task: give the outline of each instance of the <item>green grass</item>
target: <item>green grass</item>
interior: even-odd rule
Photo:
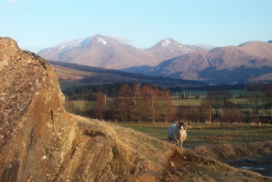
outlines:
[[[259,141],[272,140],[272,126],[268,127],[260,126],[232,125],[211,125],[191,124],[192,128],[187,131],[187,138],[183,145],[184,148],[192,148],[199,145],[212,144],[234,143],[245,142],[255,142]],[[116,124],[136,130],[144,133],[155,138],[162,140],[167,141],[167,129],[170,124],[154,123],[156,124],[150,123],[126,123],[118,122]]]
[[[182,104],[183,105],[192,105],[190,106],[195,105],[200,106],[201,104],[202,99],[191,99],[177,100],[173,99],[172,102],[175,106],[178,106]]]

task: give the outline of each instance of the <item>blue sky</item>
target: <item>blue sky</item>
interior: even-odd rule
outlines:
[[[134,46],[138,48],[148,48],[163,39],[170,37],[183,44],[195,45],[202,44],[206,44],[216,46],[222,46],[237,45],[249,41],[267,41],[272,39],[272,0],[90,0],[86,1],[80,0],[23,0],[0,0],[0,36],[4,37],[8,36],[16,40],[20,48],[27,49],[37,53],[41,49],[54,46],[64,41],[87,37],[93,34],[109,35]]]

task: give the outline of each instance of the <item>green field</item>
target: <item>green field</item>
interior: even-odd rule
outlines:
[[[199,145],[211,144],[215,144],[247,142],[254,142],[261,141],[272,140],[272,126],[259,126],[237,125],[211,125],[191,124],[192,128],[187,130],[188,135],[186,140],[183,144],[183,148],[192,148]],[[154,123],[126,123],[118,122],[116,124],[136,130],[161,140],[167,141],[167,129],[170,124]]]
[[[193,99],[197,96],[195,95],[199,95],[199,98],[202,99],[206,98],[207,94],[210,91],[203,91],[191,90],[193,91],[189,90],[185,90],[187,91],[179,92],[172,92],[171,94],[173,98],[176,98],[178,96],[184,95],[184,94],[190,98]],[[233,98],[238,97],[240,93],[244,95],[245,94],[249,94],[252,92],[248,91],[247,91],[243,89],[232,89],[228,91],[231,93],[231,94]]]
[[[195,105],[200,106],[201,104],[201,102],[205,99],[185,99],[181,100],[183,99],[177,100],[173,99],[172,101],[175,106],[184,105]],[[248,103],[248,99],[244,98],[234,98],[229,100],[231,101],[231,102],[235,104],[243,104]]]

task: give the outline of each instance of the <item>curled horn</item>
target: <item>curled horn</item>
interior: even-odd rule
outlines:
[[[184,124],[184,129],[187,130],[189,128],[191,128],[191,126],[189,126],[187,122],[185,123]]]

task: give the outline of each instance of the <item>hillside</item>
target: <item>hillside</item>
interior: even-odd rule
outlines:
[[[256,42],[249,42],[242,44],[238,46],[220,47],[212,49],[208,51],[204,51],[191,53],[180,56],[163,62],[149,70],[145,71],[145,75],[146,74],[154,76],[165,76],[175,78],[179,78],[191,80],[199,80],[204,81],[210,83],[226,83],[230,84],[234,82],[247,83],[249,78],[253,75],[257,78],[272,72],[272,44],[264,42],[254,41]],[[272,80],[271,76],[268,80]]]
[[[194,81],[178,79],[163,77],[155,77],[141,74],[137,73],[130,73],[122,71],[92,67],[69,63],[65,63],[59,62],[49,61],[54,67],[59,78],[61,87],[63,89],[73,86],[79,86],[89,84],[97,84],[110,83],[131,82],[146,83],[163,86],[167,87],[174,86],[201,86],[206,84],[198,81]]]

